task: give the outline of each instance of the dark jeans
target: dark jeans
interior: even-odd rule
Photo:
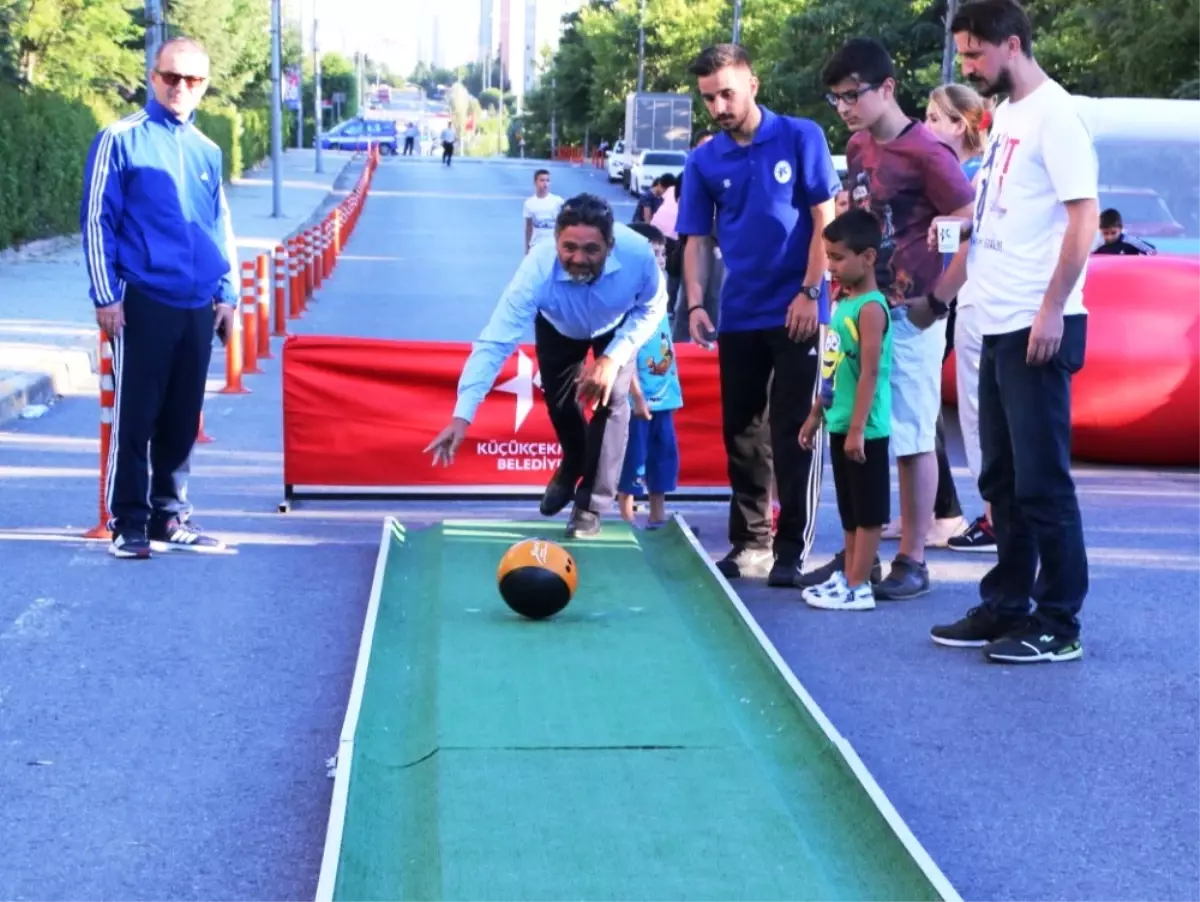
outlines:
[[[444,165],[450,166],[454,152],[454,142],[442,142],[443,150],[443,155],[442,160]]]
[[[125,326],[120,336],[112,340],[115,404],[107,486],[112,529],[139,531],[150,525],[160,526],[173,518],[186,519],[193,509],[187,493],[191,454],[197,436],[214,333],[214,307],[210,304],[191,309],[178,308],[147,298],[128,286],[123,304]]]
[[[815,436],[813,452],[800,448],[798,434],[811,409],[818,382],[817,337],[798,343],[790,340],[784,327],[770,329],[721,333],[718,344],[723,432],[732,497],[729,518],[729,542],[735,547],[770,548],[771,511],[769,503],[773,471],[781,510],[773,549],[777,560],[802,562],[812,548],[821,486],[823,434]]]
[[[1074,638],[1080,629],[1077,617],[1089,587],[1089,573],[1081,517],[1070,467],[1071,419],[1071,378],[1084,364],[1086,345],[1086,314],[1065,316],[1062,344],[1053,360],[1036,368],[1025,363],[1030,330],[983,337],[979,387],[979,416],[982,463],[978,490],[992,506],[992,521],[997,543],[998,562],[981,580],[980,599],[1006,620],[1027,616],[1031,597],[1037,606],[1033,615],[1041,628],[1065,638]]]
[[[961,517],[963,513],[953,479],[952,471],[945,446],[943,415],[940,411],[936,422],[935,441],[935,450],[938,468],[938,479],[934,507],[934,515],[937,520]],[[955,318],[955,308],[953,305],[947,319],[946,336],[946,345],[943,356],[943,365],[955,346],[953,341]]]
[[[539,314],[535,321],[535,344],[544,395],[550,419],[562,448],[561,471],[571,480],[579,480],[575,498],[575,507],[599,514],[607,513],[615,497],[628,439],[630,412],[629,395],[632,377],[636,367],[636,356],[620,369],[613,386],[608,404],[598,407],[589,421],[585,421],[582,408],[576,398],[576,382],[583,369],[589,350],[599,357],[612,341],[613,332],[591,339],[572,339],[564,336]]]

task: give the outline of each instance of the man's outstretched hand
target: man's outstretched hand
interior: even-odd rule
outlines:
[[[577,397],[580,402],[589,405],[593,409],[608,403],[619,367],[613,359],[602,355],[594,360],[584,371],[579,378],[577,388]]]
[[[464,439],[468,424],[466,420],[456,417],[423,449],[425,453],[433,452],[433,466],[441,465],[450,466],[453,462],[455,454]]]

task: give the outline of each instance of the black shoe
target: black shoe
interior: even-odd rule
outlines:
[[[591,538],[597,536],[601,531],[601,525],[599,515],[589,511],[577,509],[572,512],[571,517],[566,527],[566,535],[567,539],[576,538]]]
[[[906,600],[918,597],[928,593],[930,586],[927,565],[923,562],[918,562],[903,554],[898,554],[893,562],[888,576],[874,588],[876,598],[882,600]]]
[[[830,561],[820,567],[806,573],[798,574],[794,577],[792,585],[799,588],[806,588],[824,584],[831,578],[835,572],[844,572],[845,566],[845,556],[844,551],[838,551]],[[882,572],[881,561],[877,554],[869,578],[872,586],[878,585],[882,580]]]
[[[800,576],[802,563],[801,559],[789,558],[777,558],[767,575],[766,584],[770,587],[794,587],[796,578]]]
[[[955,623],[933,627],[930,632],[931,639],[936,643],[944,646],[962,648],[983,647],[1001,640],[1014,633],[1027,631],[1028,625],[1028,618],[1005,618],[997,614],[993,609],[980,605],[970,609],[964,617]]]
[[[992,642],[985,647],[984,654],[990,661],[1001,663],[1015,663],[1064,662],[1078,660],[1084,656],[1080,638],[1064,638],[1047,631],[1033,623],[1027,630],[1016,632]]]
[[[151,526],[149,535],[151,547],[156,551],[183,551],[195,553],[225,553],[228,547],[221,541],[205,534],[199,526],[188,522],[174,519],[164,524]]]
[[[573,500],[578,479],[571,479],[565,475],[560,467],[555,473],[548,484],[541,501],[539,510],[542,515],[549,517],[558,514]]]
[[[773,552],[768,549],[753,549],[742,547],[735,547],[723,558],[716,563],[717,569],[728,579],[751,578],[765,578],[774,566],[775,560]]]
[[[127,530],[114,534],[108,549],[110,555],[122,559],[149,559],[152,555],[151,545],[145,533],[139,530]]]
[[[949,538],[946,546],[951,550],[959,552],[994,553],[996,549],[996,540],[990,525],[985,516],[980,516],[969,527],[966,531],[960,535]]]

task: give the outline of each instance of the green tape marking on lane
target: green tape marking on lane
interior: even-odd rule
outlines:
[[[568,544],[580,564],[580,589],[570,606],[553,621],[529,622],[508,611],[495,589],[495,564],[513,541],[547,532],[546,523],[453,522],[390,541],[348,772],[348,792],[332,899],[929,899],[939,897],[837,753],[763,653],[679,528],[638,535],[619,525],[607,525],[602,539]]]

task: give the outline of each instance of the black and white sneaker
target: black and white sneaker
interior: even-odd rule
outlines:
[[[774,566],[775,558],[771,549],[756,549],[741,547],[735,547],[723,558],[716,562],[717,569],[728,579],[759,579],[767,577]]]
[[[1048,662],[1053,663],[1080,660],[1083,656],[1082,644],[1078,638],[1063,638],[1035,626],[1026,631],[1010,635],[989,644],[984,650],[984,654],[990,661],[1001,663],[1035,663]]]
[[[1028,622],[1025,618],[1014,620],[1000,617],[991,608],[981,605],[970,609],[963,618],[951,624],[935,626],[931,629],[930,636],[935,643],[948,647],[965,648],[981,648],[1027,628]]]
[[[947,541],[946,547],[953,551],[960,552],[991,553],[996,552],[996,539],[991,527],[985,516],[980,516],[962,534],[950,537]]]
[[[146,535],[139,531],[117,532],[113,537],[108,549],[110,555],[120,559],[149,559],[152,555],[151,545]]]
[[[821,585],[829,581],[837,573],[844,571],[845,551],[838,551],[831,560],[813,570],[795,575],[793,579],[793,585],[798,588],[807,588]],[[878,585],[883,579],[881,561],[877,554],[869,578],[872,586]]]
[[[158,527],[151,526],[150,537],[150,547],[156,551],[183,551],[195,553],[224,553],[228,550],[226,545],[218,539],[204,534],[199,525],[174,519]]]

